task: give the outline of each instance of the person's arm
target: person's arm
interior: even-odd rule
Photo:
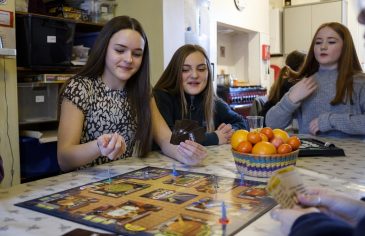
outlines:
[[[312,94],[316,90],[318,86],[312,75],[311,77],[305,78],[302,79],[291,88],[276,105],[271,108],[267,113],[265,117],[266,125],[270,127],[277,128],[285,129],[290,123],[292,121],[295,110],[299,108],[302,102]]]
[[[123,154],[126,150],[126,146],[123,137],[116,133],[114,134],[105,134],[98,137],[98,139],[82,144],[80,142],[84,120],[84,116],[81,110],[77,108],[77,106],[67,99],[64,99],[61,105],[61,113],[58,131],[58,136],[57,157],[60,168],[64,171],[69,171],[89,163],[100,156],[106,156],[110,159],[113,160]]]
[[[292,236],[335,236],[352,235],[354,228],[349,224],[341,220],[333,218],[323,213],[309,213],[311,214],[306,214],[299,217],[294,223],[292,227],[289,235]]]
[[[84,119],[84,116],[81,110],[68,100],[64,99],[61,106],[61,112],[59,125],[58,132],[58,142],[57,153],[58,161],[60,168],[64,171],[69,171],[86,164],[91,162],[95,159],[101,154],[97,144],[97,140],[83,144],[80,144],[80,140],[81,136]]]
[[[318,130],[322,132],[328,132],[326,131],[336,130],[340,131],[344,133],[356,135],[365,135],[365,87],[364,83],[355,85],[359,87],[362,86],[358,91],[359,91],[357,95],[358,100],[358,104],[354,104],[354,110],[359,110],[360,111],[356,114],[348,112],[349,113],[340,113],[330,112],[321,114],[318,118]]]
[[[205,148],[201,145],[195,142],[188,140],[182,142],[178,145],[174,145],[170,143],[171,135],[172,133],[158,109],[154,98],[152,98],[150,104],[151,108],[152,120],[152,130],[153,138],[160,147],[163,153],[168,156],[177,160],[178,161],[188,165],[197,165],[201,163],[207,156],[207,152]]]
[[[270,108],[267,112],[264,121],[265,119],[266,126],[274,128],[279,128],[284,129],[289,125],[290,125],[293,119],[294,113],[300,106],[300,104],[296,104],[290,101],[288,97],[288,93],[283,96],[283,97],[278,103]]]

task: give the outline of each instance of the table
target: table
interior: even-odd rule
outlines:
[[[33,211],[14,206],[17,203],[61,191],[88,183],[108,178],[108,171],[110,167],[112,176],[117,175],[147,166],[153,166],[167,168],[172,168],[172,163],[176,163],[176,169],[186,170],[239,178],[229,145],[208,146],[208,158],[201,167],[187,167],[157,152],[152,152],[144,159],[134,157],[87,169],[76,171],[61,175],[15,186],[8,189],[0,189],[0,235],[61,235],[76,228],[88,229],[99,232],[103,231]],[[330,141],[345,150],[346,157],[301,157],[297,162],[298,169],[306,185],[330,188],[350,194],[356,198],[365,195],[365,157],[360,155],[365,152],[365,140],[341,140],[331,139]],[[268,212],[236,235],[255,235],[259,236],[270,235],[278,236],[282,235],[279,223],[271,219],[270,214]],[[256,179],[251,177],[247,179]]]

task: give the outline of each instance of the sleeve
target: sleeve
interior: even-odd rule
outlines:
[[[309,236],[307,235],[316,236],[333,236],[352,235],[354,231],[353,227],[345,222],[338,219],[332,218],[322,213],[312,213],[303,215],[296,220],[293,225],[290,232],[289,236]]]
[[[299,103],[293,103],[289,98],[288,93],[286,93],[280,101],[274,106],[270,108],[266,114],[265,119],[266,125],[273,128],[279,128],[284,129],[289,125],[293,118],[295,111],[299,108],[301,104]]]
[[[242,116],[231,109],[227,103],[220,99],[216,101],[216,124],[214,125],[218,126],[222,123],[231,124],[233,129],[235,130],[242,129],[248,130],[248,125],[246,119]]]
[[[166,92],[159,90],[154,90],[154,93],[153,93],[156,103],[157,106],[162,116],[171,130],[173,130],[174,124],[175,124],[174,111],[173,106],[174,108],[174,98]]]
[[[200,144],[204,146],[218,145],[219,144],[219,140],[217,134],[214,132],[209,132],[211,133],[206,132],[205,135],[205,140],[201,143]]]
[[[74,104],[85,114],[86,114],[89,107],[89,102],[90,94],[93,90],[92,89],[84,80],[79,78],[75,78],[70,81],[67,85],[62,95],[62,99],[65,98],[69,100]]]
[[[332,130],[336,130],[340,131],[344,133],[356,135],[365,135],[365,83],[363,83],[361,89],[359,89],[358,101],[359,104],[355,104],[353,105],[358,106],[359,114],[341,113],[336,113],[330,112],[321,114],[319,117],[319,128],[321,132],[326,132]]]

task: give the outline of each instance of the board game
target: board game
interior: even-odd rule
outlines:
[[[275,206],[276,202],[266,191],[266,183],[249,180],[230,178],[201,173],[153,167],[147,167],[137,170],[67,190],[20,203],[14,205],[33,210],[89,226],[98,228],[118,234],[128,235],[233,235]]]
[[[321,140],[310,138],[302,138],[300,139],[302,143],[299,149],[299,157],[305,157],[310,156],[308,157],[319,156],[328,156],[332,157],[341,156],[345,156],[345,153],[343,149],[336,146],[332,143],[328,142],[322,142]]]

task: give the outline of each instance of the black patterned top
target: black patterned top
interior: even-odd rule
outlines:
[[[117,159],[128,157],[132,155],[135,142],[135,135],[137,127],[137,123],[135,117],[132,116],[131,108],[127,98],[127,91],[123,90],[113,90],[107,87],[101,79],[100,77],[97,79],[76,77],[70,81],[62,95],[62,98],[66,98],[76,105],[83,113],[85,117],[80,143],[86,143],[96,139],[103,134],[111,134],[118,132],[125,140],[127,148],[125,153]],[[83,167],[87,167],[108,162],[110,160],[106,157],[100,157]]]

